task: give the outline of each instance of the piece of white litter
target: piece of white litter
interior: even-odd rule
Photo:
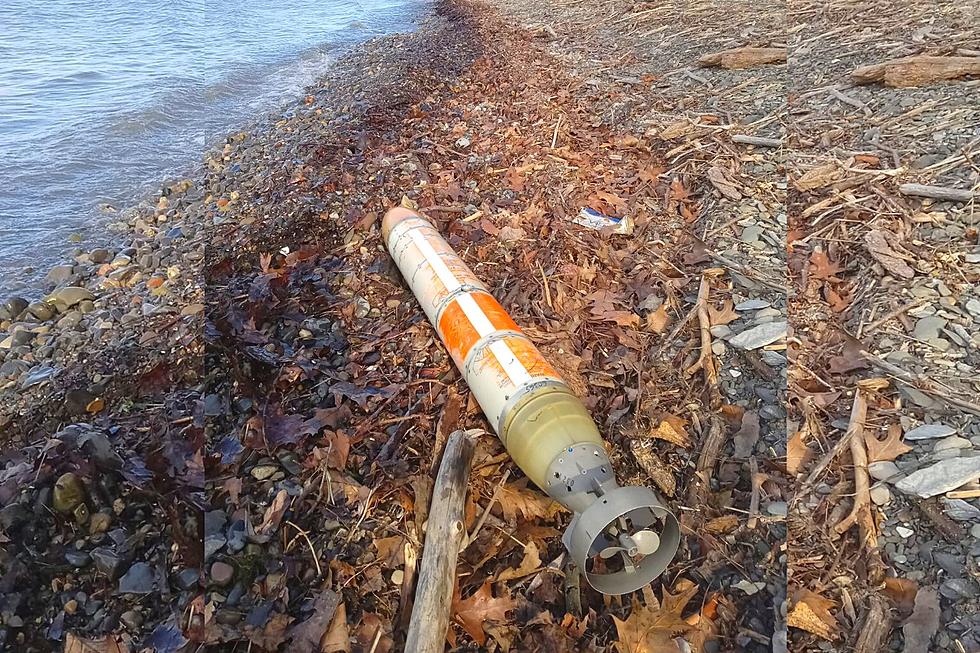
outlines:
[[[613,233],[628,235],[633,233],[634,226],[631,218],[627,216],[620,218],[611,217],[587,207],[581,209],[580,213],[571,220],[574,223],[596,230],[603,230],[611,228]]]

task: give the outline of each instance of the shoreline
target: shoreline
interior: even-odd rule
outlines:
[[[350,49],[300,98],[227,135],[206,150],[194,174],[164,186],[162,192],[120,212],[117,236],[48,272],[49,283],[22,296],[35,298],[16,315],[0,305],[0,461],[0,528],[15,539],[4,565],[11,576],[43,590],[33,595],[18,594],[8,607],[22,616],[0,627],[0,642],[27,651],[57,650],[72,638],[101,637],[100,632],[118,632],[122,644],[186,641],[176,625],[196,595],[199,554],[183,545],[201,525],[204,506],[204,415],[210,410],[204,391],[205,331],[205,265],[239,237],[255,238],[246,249],[254,249],[268,234],[247,234],[256,218],[238,216],[240,193],[231,186],[256,187],[297,156],[282,152],[282,147],[305,148],[304,140],[317,134],[345,135],[372,120],[370,113],[393,98],[407,98],[404,89],[414,70],[428,68],[426,38],[448,41],[447,3],[441,3],[410,32],[373,38]],[[59,515],[60,488],[69,468],[82,480],[88,513]],[[114,590],[150,566],[163,574],[148,582],[162,597],[137,607],[133,595]],[[64,588],[107,597],[100,609],[64,609]],[[141,543],[123,546],[121,539],[138,533]],[[171,548],[184,566],[170,566]],[[67,529],[76,532],[73,540],[61,541]],[[29,550],[51,547],[38,558]],[[391,92],[379,98],[379,87]]]

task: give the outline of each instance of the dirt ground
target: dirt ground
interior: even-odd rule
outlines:
[[[913,182],[968,190],[977,185],[978,81],[956,80],[912,88],[852,84],[855,67],[913,54],[977,56],[969,8],[951,3],[825,3],[805,5],[607,0],[445,2],[417,33],[379,39],[345,57],[334,72],[275,120],[233,135],[207,154],[200,176],[172,186],[128,217],[144,248],[172,247],[182,262],[117,284],[112,263],[84,274],[101,325],[89,341],[60,335],[47,362],[31,350],[1,391],[0,424],[6,441],[0,485],[2,554],[0,647],[31,651],[403,651],[435,469],[451,430],[491,429],[383,247],[379,227],[384,210],[399,203],[424,211],[587,404],[604,436],[620,482],[655,487],[682,521],[683,544],[664,576],[637,596],[605,597],[578,580],[559,540],[570,515],[529,484],[491,433],[479,439],[466,506],[467,547],[461,554],[448,648],[487,651],[978,651],[979,496],[970,473],[980,446],[977,395],[980,256],[974,202],[941,202],[911,196],[899,186]],[[698,64],[705,55],[743,46],[766,48],[774,60],[741,68]],[[595,231],[571,223],[583,207],[630,220],[630,234]],[[160,246],[146,222],[180,226],[184,237]]]

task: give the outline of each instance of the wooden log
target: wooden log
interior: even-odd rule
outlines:
[[[787,62],[786,47],[741,47],[708,54],[699,58],[698,63],[702,66],[718,66],[728,69],[742,69],[767,64]]]
[[[781,147],[783,143],[781,139],[769,138],[753,136],[741,134],[734,134],[731,138],[732,142],[763,147],[777,148]]]
[[[952,57],[917,55],[860,67],[851,72],[850,77],[858,84],[881,82],[889,86],[901,88],[920,86],[940,81],[950,80],[973,75],[980,76],[980,57]]]
[[[946,187],[922,185],[922,184],[907,183],[900,185],[899,192],[905,195],[935,199],[944,201],[963,202],[969,202],[973,197],[972,191],[965,189],[959,189]]]
[[[869,598],[869,608],[853,650],[856,653],[878,653],[884,649],[892,629],[892,619],[889,603],[877,593],[873,593]]]
[[[408,653],[444,653],[449,624],[458,556],[466,531],[464,523],[464,502],[472,460],[475,450],[476,432],[457,430],[449,436],[433,490],[423,548],[422,560],[418,576],[418,586],[405,648]]]

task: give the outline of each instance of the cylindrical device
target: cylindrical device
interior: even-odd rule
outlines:
[[[677,520],[648,487],[618,487],[597,427],[583,404],[498,302],[426,218],[414,211],[400,207],[388,210],[381,227],[387,248],[498,436],[518,466],[540,488],[575,513],[563,541],[592,586],[607,594],[631,592],[650,582],[666,568],[680,543]]]

